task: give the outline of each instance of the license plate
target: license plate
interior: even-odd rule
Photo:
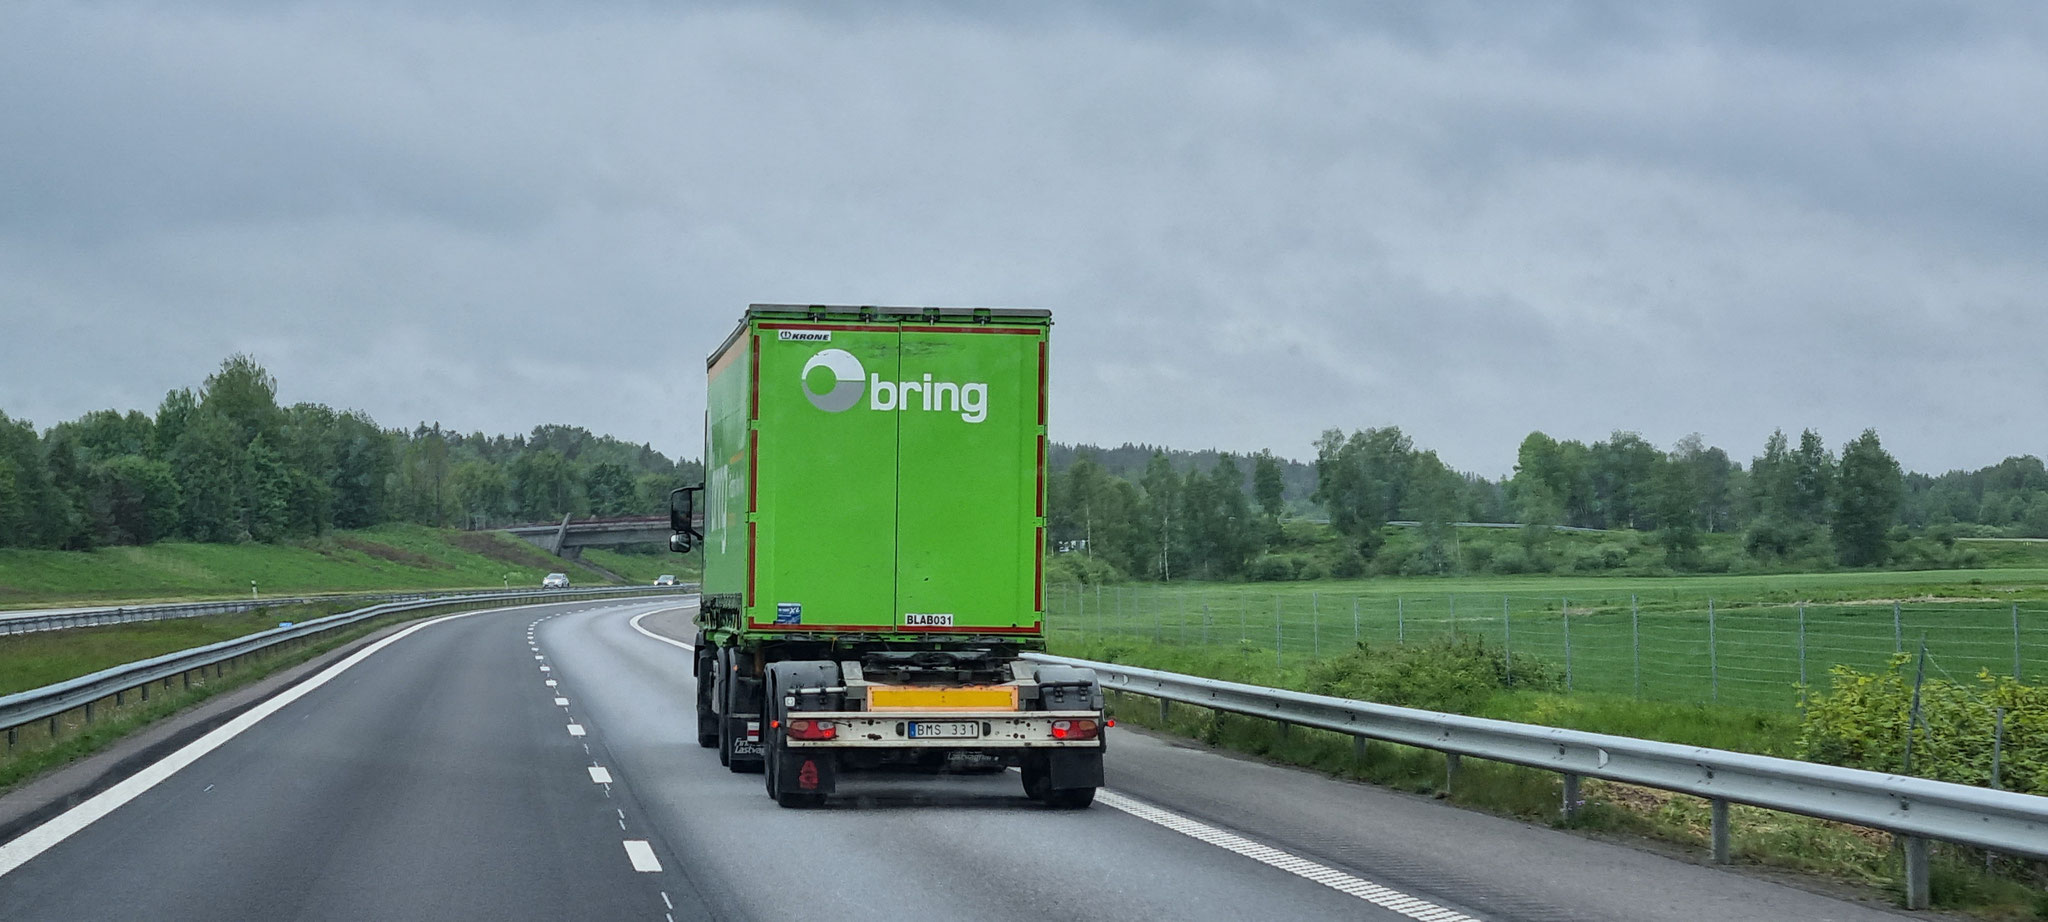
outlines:
[[[911,722],[908,727],[908,734],[910,738],[931,739],[979,738],[980,733],[980,722],[962,721],[945,721],[943,722]]]

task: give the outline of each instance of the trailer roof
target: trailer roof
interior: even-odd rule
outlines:
[[[998,320],[1050,321],[1051,311],[1043,309],[971,307],[942,307],[792,304],[750,304],[732,333],[707,359],[707,368],[735,342],[751,320],[765,318],[829,321],[845,320],[916,321],[939,323],[968,323]]]

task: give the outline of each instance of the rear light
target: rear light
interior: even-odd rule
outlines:
[[[831,720],[791,719],[786,723],[786,732],[789,738],[800,740],[832,740],[836,738],[836,725]]]
[[[1091,740],[1099,737],[1101,728],[1097,721],[1090,719],[1081,719],[1067,720],[1054,720],[1051,725],[1051,736],[1057,740]]]

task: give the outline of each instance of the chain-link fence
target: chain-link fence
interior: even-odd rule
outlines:
[[[1054,640],[1126,638],[1184,646],[1224,646],[1269,653],[1281,664],[1340,653],[1358,643],[1373,645],[1412,643],[1443,636],[1472,636],[1506,651],[1510,665],[1518,658],[1539,659],[1564,675],[1567,690],[1613,693],[1651,699],[1774,708],[1794,706],[1801,686],[1825,686],[1828,668],[1840,664],[1863,670],[1884,668],[1892,655],[1926,649],[1947,671],[1972,677],[1981,671],[2023,679],[2048,675],[2048,607],[1978,601],[1897,601],[1742,603],[1668,596],[1546,597],[1468,594],[1384,595],[1189,583],[1178,585],[1056,585],[1048,587],[1048,625]]]

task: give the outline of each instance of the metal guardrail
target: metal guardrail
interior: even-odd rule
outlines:
[[[256,599],[239,599],[137,606],[117,606],[41,611],[0,611],[0,636],[125,623],[177,619],[216,614],[245,612],[268,607],[334,602],[379,602],[442,599],[485,596],[537,595],[547,593],[595,594],[636,587],[607,586],[565,590],[528,589],[516,590],[460,590],[360,593]]]
[[[1728,803],[1737,803],[1890,831],[1905,844],[1907,903],[1915,909],[1928,905],[1928,840],[1956,843],[2048,861],[2048,798],[1971,786],[1765,756],[1392,706],[1051,655],[1025,654],[1028,660],[1093,669],[1106,689],[1159,699],[1163,717],[1170,701],[1325,730],[1448,753],[1453,777],[1461,755],[1558,772],[1564,777],[1564,809],[1568,814],[1579,807],[1579,778],[1589,777],[1706,797],[1712,805],[1712,849],[1715,862],[1729,861]]]
[[[0,697],[0,729],[5,729],[10,746],[18,728],[41,721],[52,720],[73,709],[90,707],[92,703],[139,689],[145,701],[148,687],[255,652],[391,614],[461,605],[499,603],[540,604],[602,597],[678,595],[696,592],[695,583],[668,587],[612,587],[601,589],[468,595],[386,603],[259,632],[234,639],[126,664],[51,685]]]

